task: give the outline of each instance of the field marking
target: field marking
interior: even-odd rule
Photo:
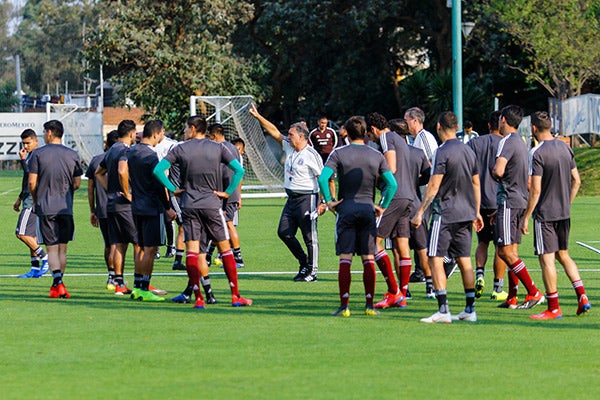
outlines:
[[[14,188],[12,189],[11,189],[7,191],[0,193],[0,196],[3,196],[16,191],[20,190],[20,188]]]
[[[261,276],[276,275],[288,275],[292,276],[296,274],[296,272],[284,271],[258,271],[254,272],[238,271],[238,276],[244,276],[257,275]],[[73,274],[66,273],[64,277],[106,277],[107,273],[71,273]],[[153,277],[162,276],[178,276],[187,277],[187,273],[179,272],[160,272],[152,275]],[[327,275],[338,274],[338,271],[319,271],[317,275]],[[20,274],[1,274],[0,278],[17,278]],[[580,272],[600,272],[600,269],[579,269]],[[225,272],[211,272],[211,275],[224,276]],[[362,274],[363,270],[350,271],[353,274]],[[51,274],[47,274],[42,278],[51,278]],[[530,271],[542,271],[539,269],[527,269]],[[123,276],[133,276],[133,273],[127,273]],[[42,279],[40,278],[28,278],[31,279]],[[415,284],[419,284],[423,282],[412,283]],[[380,274],[379,270],[376,274]]]
[[[580,241],[577,241],[576,243],[581,246],[597,253],[600,254],[600,249],[598,249],[592,246]]]

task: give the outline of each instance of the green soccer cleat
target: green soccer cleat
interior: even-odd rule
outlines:
[[[150,290],[146,290],[138,289],[138,295],[137,300],[147,302],[158,302],[165,301],[165,298],[159,296],[155,294],[151,291]]]
[[[485,281],[483,276],[481,276],[477,278],[475,282],[475,296],[476,298],[480,298],[482,296],[485,285]]]
[[[491,300],[504,301],[508,298],[508,293],[505,291],[498,292],[494,291],[491,294],[490,298]]]

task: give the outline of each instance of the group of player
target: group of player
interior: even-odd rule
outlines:
[[[349,306],[352,257],[358,254],[362,259],[366,315],[377,315],[376,309],[406,306],[412,261],[409,253],[412,246],[424,271],[427,297],[436,297],[439,311],[420,321],[426,323],[449,323],[453,320],[476,322],[475,299],[481,297],[485,285],[484,272],[489,244],[494,241],[494,287],[490,298],[502,301],[499,308],[529,309],[548,300],[548,310],[530,317],[540,320],[562,318],[556,285],[555,256],[564,267],[578,298],[577,315],[587,312],[591,307],[575,264],[568,254],[568,240],[570,224],[570,206],[576,195],[580,182],[572,151],[564,142],[554,139],[548,114],[539,111],[532,115],[532,131],[539,144],[528,154],[527,145],[517,132],[524,113],[520,107],[512,105],[490,115],[488,135],[457,138],[458,122],[453,112],[442,112],[436,124],[440,145],[432,134],[423,128],[425,114],[418,108],[410,108],[402,119],[388,121],[378,112],[349,118],[341,128],[342,146],[329,146],[328,155],[313,145],[313,135],[303,122],[292,124],[286,137],[253,106],[249,111],[268,134],[281,144],[286,155],[284,185],[288,198],[281,216],[278,234],[301,265],[294,281],[317,281],[318,258],[317,218],[328,209],[336,214],[336,253],[339,257],[340,306],[332,315],[350,316]],[[528,219],[533,215],[535,224],[534,237],[546,288],[546,296],[535,285],[517,251],[523,233],[528,233]],[[455,260],[460,269],[466,298],[465,309],[453,318],[448,307],[444,260]],[[376,270],[377,264],[387,284],[387,292],[380,302],[374,303]],[[478,234],[475,274],[471,262],[472,227]],[[391,242],[398,281],[391,260],[383,245],[384,240]],[[519,280],[528,292],[520,305],[517,295]],[[306,254],[295,236],[300,228],[307,249]],[[502,290],[506,269],[509,275],[509,292]],[[374,195],[376,187],[381,190],[381,200],[376,205]],[[337,179],[337,201],[332,182]],[[321,141],[325,132],[320,121]]]
[[[570,222],[570,207],[580,183],[571,149],[551,135],[549,114],[539,111],[532,115],[532,132],[540,144],[529,152],[517,129],[524,114],[519,106],[508,106],[490,116],[488,134],[465,141],[457,139],[457,119],[451,111],[442,113],[435,124],[441,144],[423,126],[425,114],[416,107],[405,112],[404,119],[388,120],[379,113],[351,117],[342,125],[339,145],[336,132],[327,127],[327,118],[320,118],[318,128],[310,132],[304,122],[294,123],[285,136],[252,105],[248,111],[285,152],[284,185],[288,197],[279,222],[278,235],[300,264],[294,281],[317,281],[319,250],[316,220],[328,210],[336,214],[336,253],[339,257],[340,306],[333,315],[350,316],[349,308],[352,258],[356,254],[362,258],[366,315],[377,315],[377,309],[408,306],[412,248],[425,276],[426,297],[437,298],[438,311],[420,322],[449,324],[453,319],[476,322],[475,299],[481,297],[485,286],[484,271],[490,241],[495,243],[493,299],[502,301],[498,307],[529,309],[548,300],[548,309],[530,318],[553,319],[561,317],[556,284],[555,258],[563,265],[578,296],[577,316],[591,308],[576,266],[567,251]],[[225,140],[222,125],[208,125],[202,116],[189,117],[180,143],[166,139],[162,121],[147,121],[137,143],[135,122],[126,120],[107,136],[107,151],[91,160],[87,174],[91,223],[101,228],[105,244],[104,255],[109,275],[106,288],[142,301],[164,301],[165,292],[150,285],[157,249],[165,243],[166,227],[176,220],[179,227],[173,269],[187,269],[188,287],[172,301],[189,304],[195,295],[194,308],[205,308],[204,289],[207,303],[215,303],[209,276],[210,255],[216,246],[231,288],[233,306],[248,306],[253,303],[239,294],[236,268],[244,265],[234,221],[241,202],[240,187],[244,172],[239,148]],[[66,249],[74,230],[72,213],[73,191],[79,187],[82,170],[77,153],[60,144],[63,131],[60,121],[49,121],[43,126],[46,146],[36,149],[35,132],[22,132],[23,190],[14,206],[16,211],[24,201],[16,234],[31,250],[32,270],[20,277],[40,277],[49,269],[54,277],[49,297],[70,298],[62,279],[66,263]],[[523,233],[528,233],[528,219],[534,215],[534,241],[546,288],[546,296],[535,285],[517,251]],[[461,271],[466,300],[465,309],[453,318],[448,307],[444,260],[454,259]],[[129,290],[122,276],[128,245],[134,244],[134,288]],[[385,298],[375,304],[376,263],[387,283]],[[475,273],[471,263],[472,227],[478,234]],[[528,292],[520,305],[517,294],[519,280]],[[35,231],[36,214],[45,251],[37,243]],[[505,269],[510,280],[508,293],[503,290]],[[306,252],[295,236],[301,230]],[[375,204],[375,189],[381,190],[381,200]],[[393,250],[393,263],[384,245]]]

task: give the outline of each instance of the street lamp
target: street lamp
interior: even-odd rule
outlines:
[[[453,86],[453,107],[458,123],[460,129],[462,129],[463,115],[462,73],[462,42],[461,31],[467,39],[475,25],[473,22],[468,22],[462,23],[462,7],[461,0],[447,0],[447,6],[452,8],[452,64]]]

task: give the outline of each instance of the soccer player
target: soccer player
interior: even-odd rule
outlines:
[[[241,184],[230,197],[223,201],[223,209],[230,238],[230,242],[238,269],[245,267],[241,252],[240,238],[236,227],[238,219],[238,211],[241,206]],[[208,126],[208,138],[228,148],[231,153],[235,156],[243,167],[243,160],[236,146],[225,139],[223,126],[218,123]],[[229,185],[233,173],[227,166],[223,165],[222,167],[223,189]],[[207,251],[207,262],[211,257],[216,245],[213,241]]]
[[[431,175],[423,201],[412,221],[416,228],[422,223],[425,210],[431,205],[432,217],[429,233],[429,243],[428,256],[439,308],[437,312],[429,317],[419,320],[424,323],[451,323],[452,319],[447,300],[447,279],[443,263],[446,256],[456,259],[461,272],[466,299],[466,305],[464,311],[458,314],[456,320],[475,322],[477,318],[475,310],[475,292],[473,271],[470,258],[472,238],[472,225],[478,232],[484,224],[479,213],[480,198],[479,179],[474,152],[456,138],[456,132],[458,125],[456,117],[453,112],[443,112],[437,121],[437,132],[443,143],[437,150],[433,159]]]
[[[529,316],[533,319],[542,320],[562,318],[562,312],[559,306],[555,260],[559,261],[570,280],[578,298],[577,316],[592,309],[586,293],[577,266],[570,256],[568,250],[568,243],[570,228],[570,209],[581,182],[572,151],[564,142],[555,139],[551,133],[551,119],[547,112],[539,111],[531,115],[532,132],[539,143],[530,153],[530,188],[527,207],[523,223],[522,232],[528,234],[529,217],[534,214],[534,248],[541,266],[548,304],[547,310],[541,313]]]
[[[39,229],[48,254],[49,267],[52,273],[53,281],[49,294],[50,298],[71,298],[62,280],[67,262],[67,252],[68,242],[73,240],[74,231],[73,210],[73,192],[79,188],[83,172],[78,154],[61,143],[64,130],[62,123],[57,120],[50,120],[44,124],[44,140],[46,144],[32,153],[29,165],[29,189],[34,201],[34,210],[38,218]]]
[[[401,190],[409,192],[413,200],[410,217],[412,219],[420,206],[422,200],[420,187],[427,184],[429,180],[431,171],[431,165],[424,152],[416,147],[409,145],[409,175],[411,180],[409,184],[403,186]],[[432,277],[428,262],[427,250],[428,242],[428,233],[426,223],[422,223],[417,229],[410,223],[410,232],[409,247],[414,250],[415,256],[423,270],[425,280],[426,298],[435,298]],[[390,129],[399,134],[404,141],[409,134],[408,125],[404,119],[395,119],[389,121]],[[400,275],[400,256],[395,253],[395,265],[397,270],[397,274]],[[407,289],[407,299],[410,292]]]
[[[374,258],[387,283],[388,289],[383,300],[375,304],[375,308],[384,309],[390,307],[406,308],[406,296],[411,268],[411,262],[409,245],[410,229],[410,214],[413,200],[408,190],[397,190],[386,211],[377,222],[377,252]],[[391,172],[394,176],[398,186],[405,187],[410,184],[409,169],[409,151],[408,144],[397,134],[389,129],[387,119],[379,113],[371,113],[364,118],[370,138],[378,144]],[[391,261],[382,243],[387,237],[392,240],[394,249],[398,252],[400,258],[398,276],[400,283],[400,289],[393,274]]]
[[[23,242],[30,250],[31,264],[31,268],[29,272],[17,276],[20,278],[41,278],[48,270],[48,257],[46,253],[38,243],[36,230],[37,224],[37,217],[33,210],[33,200],[29,188],[29,171],[28,162],[33,151],[38,148],[38,141],[37,136],[32,129],[26,129],[21,134],[22,147],[19,152],[23,174],[21,191],[17,199],[13,205],[13,210],[20,213],[18,219],[15,233],[17,238]],[[41,267],[40,260],[42,261]]]
[[[376,219],[382,216],[394,197],[397,185],[384,157],[380,152],[365,145],[364,140],[367,127],[363,117],[350,117],[344,125],[352,144],[335,149],[329,157],[318,182],[328,207],[332,212],[337,213],[336,222],[336,254],[340,256],[338,281],[340,292],[340,307],[332,315],[337,316],[350,317],[349,305],[352,259],[354,254],[361,256],[363,264],[363,279],[366,303],[365,314],[370,316],[377,315],[373,302],[374,297],[376,272],[374,264],[374,255],[377,249],[376,241],[377,233]],[[328,183],[333,174],[337,174],[340,199],[333,202]],[[385,182],[380,205],[374,205],[374,193],[379,176]]]
[[[111,249],[110,259],[115,271],[114,283],[115,287],[114,295],[128,295],[132,292],[125,284],[123,276],[127,249],[131,242],[134,246],[134,261],[139,255],[139,249],[136,230],[131,211],[131,196],[129,188],[129,172],[127,166],[126,152],[135,140],[136,134],[136,124],[131,120],[122,120],[118,126],[118,140],[106,153],[95,172],[98,181],[107,191],[107,198],[108,232]]]
[[[196,299],[194,308],[204,309],[204,300],[200,290],[200,276],[202,268],[208,269],[205,250],[209,240],[215,241],[223,262],[232,295],[232,307],[251,306],[252,300],[243,298],[239,293],[236,263],[230,246],[227,228],[221,208],[222,199],[229,197],[238,186],[244,174],[244,169],[232,153],[225,147],[206,138],[207,123],[203,117],[194,116],[187,119],[185,137],[192,138],[175,147],[154,167],[154,174],[169,191],[180,194],[186,245],[186,266]],[[231,182],[224,192],[218,190],[221,184],[220,180],[221,164],[227,164],[234,172]],[[182,189],[177,190],[165,173],[174,163],[179,164]]]
[[[90,222],[92,226],[100,229],[104,244],[104,258],[108,272],[108,276],[106,284],[107,290],[115,291],[115,286],[114,279],[115,273],[114,268],[111,263],[110,254],[110,243],[108,235],[107,208],[107,203],[108,199],[106,190],[97,182],[95,173],[97,168],[104,157],[106,152],[94,156],[88,165],[85,175],[88,179],[88,202],[90,209]],[[118,132],[114,130],[107,134],[106,143],[106,150],[110,149],[117,140],[118,136]]]
[[[502,138],[499,132],[499,111],[495,111],[490,114],[488,125],[489,134],[474,138],[466,143],[475,152],[480,176],[481,202],[480,212],[484,222],[484,226],[481,231],[477,232],[478,243],[475,256],[476,263],[475,280],[476,298],[481,298],[485,284],[484,273],[488,255],[489,242],[493,242],[494,228],[493,222],[497,213],[496,195],[498,184],[492,175],[492,169],[495,163],[495,158],[499,144]],[[503,289],[503,282],[506,269],[506,265],[498,255],[498,251],[494,245],[494,259],[493,263],[494,275],[494,286],[491,296],[492,300],[505,301],[508,295]]]
[[[301,123],[295,123],[288,129],[288,136],[284,137],[275,125],[259,114],[254,105],[250,106],[249,113],[256,118],[269,135],[275,139],[282,147],[286,155],[284,174],[284,186],[288,197],[280,218],[278,230],[278,236],[283,241],[299,263],[299,272],[292,280],[299,282],[311,282],[317,280],[319,243],[318,245],[317,217],[325,212],[326,208],[324,204],[319,204],[319,187],[317,180],[323,168],[321,156],[308,143],[308,132]],[[306,253],[295,236],[300,228],[307,250]]]
[[[165,299],[155,294],[157,290],[152,290],[150,283],[154,265],[155,255],[159,246],[164,245],[165,240],[164,231],[164,212],[168,213],[169,221],[176,217],[175,212],[170,207],[170,203],[166,191],[159,181],[153,176],[153,170],[159,161],[157,153],[153,149],[164,137],[164,127],[162,122],[158,120],[151,120],[145,124],[141,141],[127,150],[125,154],[127,161],[125,165],[130,178],[132,202],[131,206],[132,214],[138,237],[139,252],[134,260],[135,269],[134,276],[134,288],[131,294],[132,299],[144,301],[164,301]]]
[[[498,180],[497,205],[497,210],[494,234],[494,238],[499,257],[507,264],[509,272],[509,290],[507,299],[498,306],[499,308],[522,309],[528,309],[544,302],[545,298],[533,282],[524,262],[518,256],[518,245],[521,241],[521,228],[528,199],[528,151],[524,142],[518,134],[517,129],[523,117],[523,110],[517,105],[508,105],[501,110],[499,122],[499,130],[503,137],[499,144],[495,163],[492,174]],[[518,306],[517,293],[519,280],[524,284],[527,294],[523,303]]]

